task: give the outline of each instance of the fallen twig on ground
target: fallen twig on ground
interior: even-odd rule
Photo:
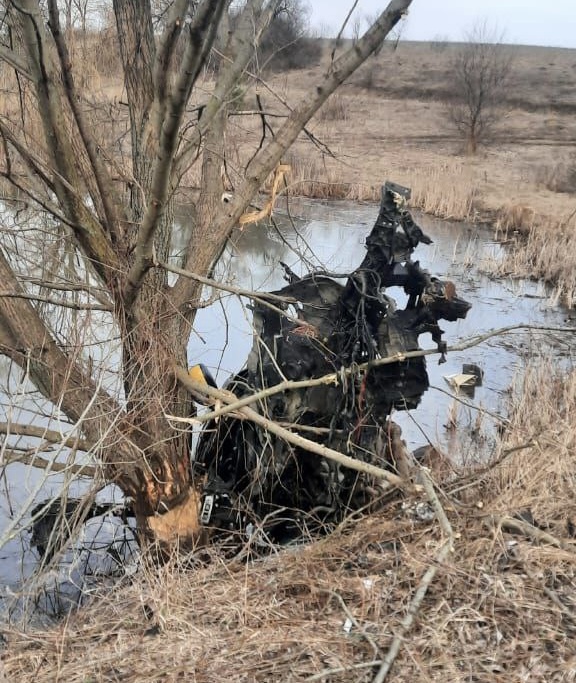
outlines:
[[[427,469],[422,467],[419,471],[419,478],[431,504],[434,509],[439,523],[447,538],[435,557],[432,565],[427,569],[409,606],[408,611],[397,630],[387,653],[383,660],[379,670],[372,683],[383,683],[386,679],[391,668],[399,652],[406,635],[412,626],[418,614],[422,602],[438,570],[453,551],[454,532],[434,488],[434,483]]]

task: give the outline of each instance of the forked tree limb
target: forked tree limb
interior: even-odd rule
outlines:
[[[323,445],[305,438],[281,426],[276,422],[265,417],[251,408],[244,405],[235,411],[239,419],[246,419],[293,445],[336,462],[348,468],[365,473],[385,481],[392,486],[407,490],[411,488],[411,484],[392,472],[368,463],[362,462]],[[174,373],[179,382],[194,395],[205,393],[205,386],[192,380],[186,371],[182,368],[174,367]],[[208,387],[211,391],[212,395],[227,403],[237,402],[237,398],[232,392],[219,390]],[[173,418],[168,414],[167,418],[186,423],[195,423],[197,418]]]
[[[67,46],[61,31],[60,20],[60,12],[56,0],[48,0],[49,16],[49,27],[54,39],[60,64],[64,91],[80,137],[90,163],[90,169],[98,191],[98,198],[104,211],[103,221],[114,241],[119,239],[119,219],[126,220],[126,216],[122,208],[122,204],[112,182],[111,176],[99,153],[99,148],[93,135],[90,131],[90,126],[79,104],[80,100],[76,89],[70,57]]]
[[[107,233],[95,214],[88,206],[79,190],[83,187],[78,168],[78,160],[72,144],[75,137],[71,133],[68,121],[70,113],[66,96],[63,91],[56,47],[52,36],[48,34],[45,19],[37,0],[20,0],[12,3],[18,14],[22,31],[23,44],[28,56],[28,64],[32,78],[39,109],[42,113],[41,119],[46,147],[45,152],[52,168],[49,174],[56,195],[83,251],[92,262],[95,270],[105,282],[113,282],[119,270],[118,258]]]
[[[146,274],[153,265],[153,246],[155,234],[161,223],[171,188],[172,170],[179,140],[180,129],[191,90],[209,53],[215,38],[222,14],[227,4],[227,0],[203,0],[195,12],[191,24],[187,29],[189,35],[181,66],[174,83],[164,102],[154,101],[151,107],[164,110],[164,116],[155,116],[149,125],[156,125],[156,136],[153,140],[157,147],[152,173],[150,195],[138,233],[135,248],[135,258],[127,276],[127,282],[123,295],[124,304],[130,308],[142,285]],[[167,81],[171,80],[168,74],[163,74]],[[180,17],[180,21],[184,21],[184,17]]]
[[[406,12],[412,0],[391,0],[386,8],[361,38],[332,64],[332,68],[313,86],[313,95],[306,98],[290,112],[289,116],[276,132],[275,136],[252,160],[246,171],[244,180],[237,189],[231,202],[215,216],[210,229],[214,247],[214,253],[203,257],[212,259],[201,264],[203,272],[210,272],[221,253],[231,232],[267,177],[281,161],[282,157],[294,142],[305,126],[333,92],[377,50],[390,32]],[[180,277],[172,291],[177,306],[181,306],[185,301],[195,298],[193,295],[197,285]],[[186,257],[185,266],[187,270],[198,270],[198,260],[197,245],[191,242]]]

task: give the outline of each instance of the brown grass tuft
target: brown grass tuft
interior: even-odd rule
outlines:
[[[496,269],[497,274],[518,277],[524,277],[542,280],[554,286],[553,299],[569,307],[574,307],[576,299],[576,217],[573,213],[560,221],[552,221],[538,220],[531,226],[527,235],[518,234],[513,237],[513,247],[506,250],[503,258]]]
[[[94,598],[93,603],[53,629],[24,632],[14,627],[4,632],[8,642],[2,657],[6,678],[24,683],[41,680],[90,681],[122,680],[126,683],[166,681],[372,681],[422,578],[443,541],[437,522],[419,522],[405,511],[414,508],[397,499],[378,514],[346,522],[332,536],[298,547],[281,549],[271,556],[250,562],[226,561],[214,550],[211,564],[187,570],[173,562],[158,570],[142,571],[133,582]],[[573,645],[576,628],[576,545],[574,540],[576,465],[576,372],[552,376],[546,364],[529,368],[514,391],[510,425],[500,449],[491,462],[443,481],[443,504],[456,534],[454,553],[440,569],[421,606],[416,623],[403,644],[392,672],[393,680],[435,680],[488,683],[526,680],[567,682],[576,680],[576,661]],[[528,535],[513,527],[527,522]]]

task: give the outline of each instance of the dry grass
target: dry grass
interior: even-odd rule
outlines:
[[[449,62],[454,45],[443,45],[441,51],[428,44],[400,43],[395,51],[386,48],[339,92],[338,102],[347,119],[317,117],[311,127],[316,137],[336,151],[340,164],[311,162],[319,156],[311,144],[298,143],[292,152],[306,168],[306,182],[297,187],[300,177],[296,176],[295,189],[309,196],[350,198],[351,187],[360,199],[370,199],[371,189],[389,178],[413,188],[413,205],[435,215],[461,220],[492,223],[505,232],[517,230],[528,237],[516,243],[514,257],[524,265],[511,271],[556,283],[565,303],[571,304],[576,298],[573,262],[569,255],[574,253],[571,235],[555,240],[573,209],[573,151],[576,129],[573,66],[576,60],[576,51],[550,48],[509,47],[514,54],[515,74],[507,104],[508,111],[493,145],[482,149],[474,158],[462,154],[462,143],[447,130],[444,103],[450,87]],[[313,73],[289,76],[283,87],[297,98],[312,81]]]
[[[122,681],[126,683],[168,681],[372,681],[422,578],[443,540],[437,522],[419,523],[405,511],[411,507],[397,499],[378,514],[344,523],[332,536],[249,563],[222,560],[215,550],[210,564],[189,571],[171,564],[159,570],[142,571],[132,583],[106,593],[53,629],[22,632],[15,628],[4,633],[8,643],[1,658],[8,681]],[[576,658],[573,644],[576,633],[576,551],[573,522],[576,518],[576,372],[552,376],[546,364],[528,369],[514,392],[510,428],[492,462],[441,482],[443,504],[457,537],[451,559],[442,565],[421,606],[416,622],[404,643],[392,672],[393,680],[469,682],[576,681]],[[527,519],[524,530],[514,528]]]
[[[514,55],[515,75],[506,106],[508,111],[493,145],[482,149],[476,157],[462,156],[462,144],[446,125],[445,102],[450,95],[451,81],[449,64],[455,46],[438,40],[434,44],[400,42],[394,50],[386,47],[330,98],[308,127],[319,143],[315,145],[307,135],[300,138],[290,152],[293,175],[287,179],[289,193],[327,199],[378,200],[380,184],[388,178],[413,188],[413,205],[435,215],[462,220],[494,223],[504,231],[518,230],[530,237],[517,243],[515,257],[524,264],[516,272],[554,282],[567,303],[575,300],[573,265],[563,242],[561,250],[551,238],[573,210],[574,169],[573,154],[576,131],[574,74],[575,50],[509,46]],[[88,114],[93,126],[111,140],[122,138],[123,163],[127,157],[126,112],[118,103],[123,99],[121,80],[109,75],[118,71],[118,56],[113,48],[113,34],[108,28],[104,35],[74,46],[80,58],[77,78],[87,89]],[[231,191],[243,179],[245,164],[261,140],[260,117],[233,117],[227,139],[226,171]],[[327,63],[321,67],[272,76],[270,87],[293,106],[307,96]],[[0,113],[13,111],[19,100],[10,72],[0,72],[0,83],[5,95],[0,106]],[[285,115],[286,111],[272,94],[261,91],[264,110]],[[184,185],[193,191],[198,187],[199,169],[196,165],[184,176]],[[251,110],[254,93],[249,87],[242,99]],[[208,72],[202,86],[207,92],[212,86]],[[268,121],[276,129],[282,118]]]
[[[576,213],[574,212],[559,221],[543,220],[536,222],[537,218],[532,218],[532,224],[527,235],[521,233],[512,237],[512,245],[506,252],[504,258],[495,270],[496,274],[544,280],[554,286],[555,290],[554,298],[572,308],[576,303]],[[518,231],[518,225],[513,223],[504,225],[507,230],[513,229]]]

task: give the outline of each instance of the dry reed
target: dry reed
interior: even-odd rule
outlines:
[[[425,571],[443,542],[436,522],[421,522],[409,512],[414,506],[397,499],[375,514],[346,522],[331,536],[292,548],[277,549],[272,555],[251,561],[226,560],[213,548],[210,563],[190,570],[175,562],[158,569],[142,570],[132,582],[95,597],[91,604],[52,629],[23,632],[12,626],[3,633],[8,642],[2,656],[6,678],[24,683],[37,680],[154,682],[159,681],[372,681]],[[549,365],[529,367],[513,393],[511,423],[500,450],[489,463],[452,475],[442,483],[444,505],[455,533],[455,548],[449,560],[443,563],[420,608],[415,624],[405,641],[392,671],[395,680],[442,680],[454,682],[575,681],[576,663],[573,645],[576,628],[576,546],[574,541],[576,448],[576,372],[552,376]]]
[[[569,307],[574,307],[576,300],[576,226],[575,213],[559,221],[536,219],[525,236],[520,225],[516,224],[516,233],[512,237],[512,245],[504,252],[504,256],[495,269],[496,274],[542,280],[554,286],[553,299],[561,302]]]

